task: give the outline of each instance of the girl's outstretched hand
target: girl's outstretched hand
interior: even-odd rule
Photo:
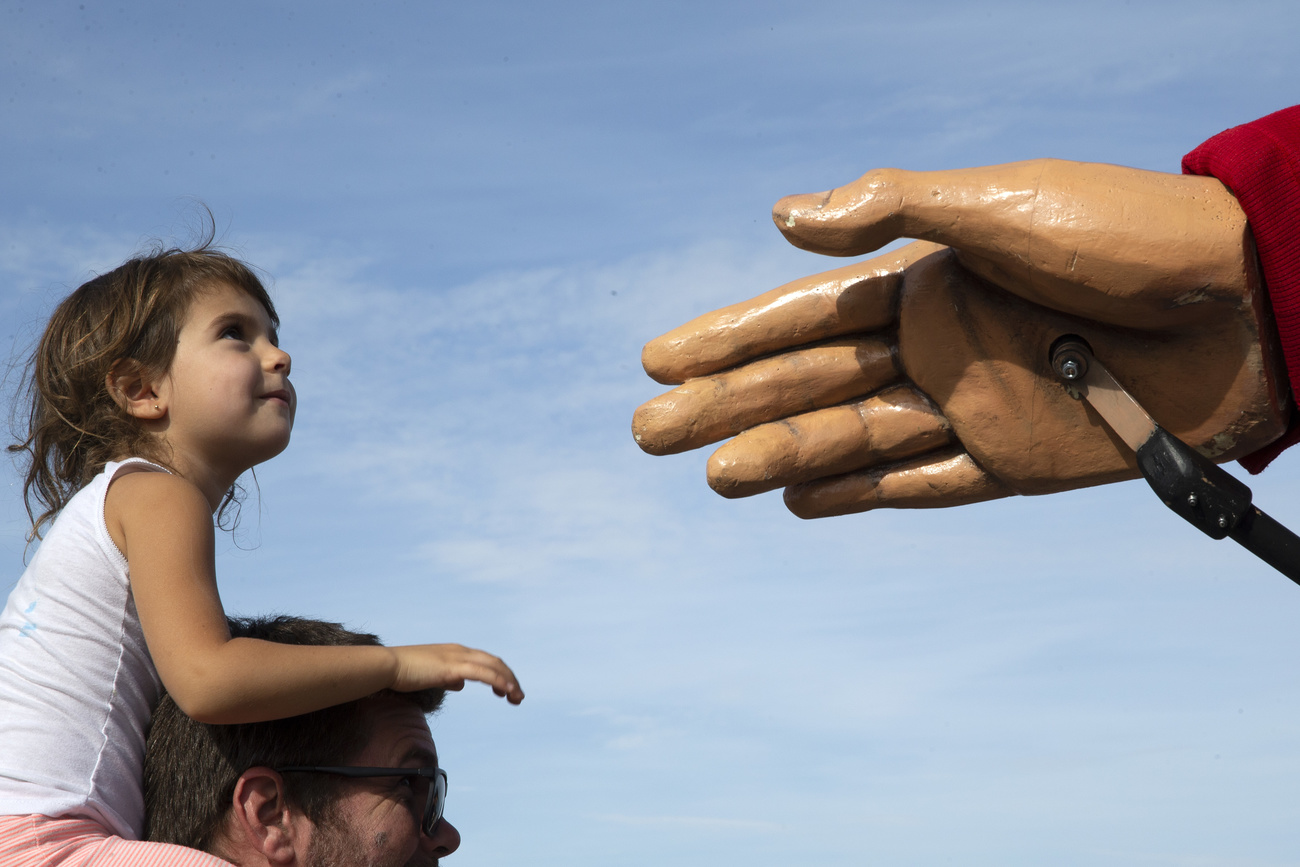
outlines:
[[[524,694],[513,671],[499,658],[484,651],[453,644],[399,646],[391,648],[397,660],[397,672],[391,689],[404,692],[430,688],[458,691],[462,689],[467,681],[477,681],[489,685],[495,694],[517,705],[523,700]]]

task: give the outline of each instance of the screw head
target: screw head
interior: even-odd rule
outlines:
[[[1074,380],[1080,377],[1080,367],[1077,361],[1073,359],[1068,359],[1061,364],[1060,369],[1060,373],[1063,378],[1067,380]]]
[[[1187,502],[1190,507],[1195,507],[1198,503],[1198,499],[1196,493],[1189,493],[1187,497]]]
[[[1218,526],[1222,529],[1226,529],[1228,526],[1228,520],[1226,516],[1221,515],[1218,519]]]

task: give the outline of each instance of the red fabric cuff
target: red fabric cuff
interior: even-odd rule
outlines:
[[[1300,394],[1300,106],[1294,106],[1214,136],[1182,158],[1183,173],[1212,176],[1224,183],[1239,201],[1248,218],[1261,261],[1262,272],[1275,317],[1293,394]],[[1289,430],[1278,440],[1240,461],[1252,473],[1258,473],[1285,448],[1300,440],[1300,425],[1294,419]]]

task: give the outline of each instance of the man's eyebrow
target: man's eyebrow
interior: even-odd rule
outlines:
[[[422,746],[414,746],[403,755],[401,761],[403,764],[410,761],[415,760],[420,762],[422,766],[437,767],[437,752]]]

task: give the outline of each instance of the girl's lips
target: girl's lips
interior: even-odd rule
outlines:
[[[278,401],[282,403],[286,406],[290,406],[290,400],[289,393],[284,390],[277,390],[263,394],[262,399],[269,400]]]

